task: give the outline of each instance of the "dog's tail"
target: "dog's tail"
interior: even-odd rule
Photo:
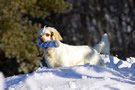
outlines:
[[[104,54],[108,54],[109,56],[110,52],[110,42],[108,38],[108,35],[105,33],[102,37],[100,42],[92,48],[96,49],[99,53]]]

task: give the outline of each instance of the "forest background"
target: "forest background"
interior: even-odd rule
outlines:
[[[135,48],[135,0],[0,0],[0,71],[4,73],[6,77],[7,76],[24,73],[28,73],[36,70],[39,66],[39,62],[43,62],[43,57],[38,57],[42,52],[40,48],[36,44],[37,38],[37,34],[38,30],[44,26],[44,25],[54,27],[60,32],[62,36],[65,43],[75,45],[88,45],[93,46],[99,42],[101,37],[103,33],[107,33],[109,37],[111,44],[111,55],[116,56],[124,60],[128,57],[135,57],[135,52],[134,54]]]

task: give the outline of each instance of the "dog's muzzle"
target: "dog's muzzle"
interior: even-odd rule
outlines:
[[[41,37],[40,40],[41,42],[45,42],[45,38],[43,37]]]

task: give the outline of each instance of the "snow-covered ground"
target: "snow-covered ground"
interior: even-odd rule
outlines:
[[[78,66],[69,67],[49,68],[44,67],[42,68],[37,69],[35,72],[27,74],[13,76],[11,77],[5,78],[5,83],[6,83],[5,87],[6,89],[4,90],[135,90],[135,58],[128,58],[127,61],[123,61],[113,56],[109,56],[101,55],[101,56],[105,63],[106,64],[106,68],[99,66],[89,65],[89,64]],[[0,85],[2,85],[1,83],[4,83],[4,79],[1,73],[0,72]],[[3,90],[1,86],[0,89],[1,90]]]

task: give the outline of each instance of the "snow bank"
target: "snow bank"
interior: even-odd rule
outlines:
[[[6,78],[6,87],[5,85],[6,90],[135,90],[135,58],[128,58],[127,61],[123,61],[117,58],[117,57],[101,55],[101,56],[105,63],[107,67],[106,68],[98,66],[86,64],[86,65],[77,66],[69,67],[49,68],[44,67],[39,69],[32,73],[28,74],[19,75]]]
[[[4,87],[5,79],[3,75],[4,74],[0,72],[0,90],[4,90]]]

